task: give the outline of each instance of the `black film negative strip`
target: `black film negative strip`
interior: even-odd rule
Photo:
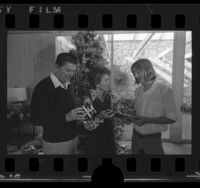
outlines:
[[[0,101],[1,149],[0,158],[1,162],[0,169],[0,181],[23,181],[29,179],[36,181],[96,181],[103,180],[97,175],[100,174],[107,181],[129,182],[141,180],[152,181],[199,181],[200,173],[200,162],[198,114],[199,95],[198,90],[196,90],[199,78],[199,65],[200,55],[199,51],[200,47],[200,18],[199,11],[200,5],[179,5],[167,4],[163,5],[151,4],[100,4],[96,5],[90,4],[54,4],[50,5],[42,4],[20,4],[22,5],[1,4],[0,9],[0,93],[1,91]],[[148,147],[139,153],[134,153],[130,145],[135,144],[129,140],[122,140],[126,144],[116,145],[123,154],[111,155],[107,154],[93,155],[81,154],[77,155],[71,154],[67,155],[57,154],[53,155],[34,153],[37,149],[29,147],[26,152],[19,149],[14,152],[9,152],[10,140],[13,138],[10,133],[11,121],[8,117],[8,92],[7,88],[27,88],[33,90],[37,82],[51,71],[53,71],[53,65],[48,66],[47,61],[51,62],[55,61],[57,50],[67,49],[61,45],[61,41],[66,39],[68,35],[72,35],[80,31],[98,31],[96,33],[108,35],[107,41],[110,40],[108,54],[110,53],[111,61],[117,60],[113,53],[117,54],[120,48],[119,41],[124,37],[118,35],[129,35],[134,34],[131,39],[122,39],[128,43],[128,40],[143,41],[136,50],[135,53],[143,57],[145,52],[141,52],[147,42],[151,40],[154,35],[154,43],[157,38],[165,40],[169,37],[172,43],[173,48],[169,49],[166,42],[161,48],[166,49],[161,52],[173,55],[173,74],[169,64],[160,64],[161,61],[170,62],[169,57],[164,56],[160,53],[155,55],[161,55],[157,59],[156,70],[165,72],[163,74],[167,77],[170,72],[173,85],[176,90],[175,96],[179,105],[178,96],[184,88],[179,87],[179,84],[184,82],[184,74],[188,74],[185,78],[185,82],[192,82],[193,86],[190,95],[190,100],[192,100],[193,111],[186,114],[187,118],[180,121],[184,122],[188,121],[188,116],[192,116],[190,132],[192,136],[187,140],[182,139],[182,135],[183,127],[175,126],[168,131],[169,135],[168,139],[165,143],[166,149],[172,153],[168,154],[148,153]],[[184,37],[189,40],[185,42],[190,45],[190,52],[181,60],[186,62],[184,71],[184,66],[179,70],[183,73],[176,74],[181,66],[178,55],[182,53],[179,48]],[[14,123],[16,137],[18,127],[24,123],[18,119],[11,122]],[[135,142],[141,140],[150,139],[141,134]],[[149,38],[141,37],[144,32],[153,34]],[[14,145],[17,145],[23,137],[23,135],[14,140]],[[112,179],[110,175],[113,169],[116,173],[116,178]],[[127,146],[133,153],[124,153]],[[173,39],[166,35],[163,33],[173,33]],[[186,38],[186,32],[191,32],[191,38]],[[182,112],[178,109],[179,117],[182,117]],[[56,37],[60,37],[63,39],[56,42]],[[33,82],[27,84],[26,79]],[[156,47],[152,43],[152,49]],[[65,45],[71,46],[70,42]],[[188,50],[188,45],[184,50]],[[20,66],[20,62],[25,63]],[[188,110],[184,106],[182,109]],[[33,153],[28,153],[29,149]],[[35,62],[34,67],[31,63]],[[155,138],[153,141],[157,142]]]

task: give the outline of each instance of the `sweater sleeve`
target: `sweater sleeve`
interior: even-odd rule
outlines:
[[[62,125],[65,123],[65,115],[63,114],[56,114],[50,115],[48,112],[48,96],[49,92],[48,89],[39,84],[35,89],[33,92],[31,103],[31,120],[34,125],[39,125],[43,126],[47,124],[51,124]]]

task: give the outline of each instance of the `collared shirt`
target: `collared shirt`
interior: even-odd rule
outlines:
[[[155,81],[150,89],[145,92],[142,85],[136,89],[135,95],[136,105],[136,115],[145,117],[154,118],[164,116],[173,120],[177,120],[176,106],[175,105],[173,93],[171,88],[158,81]],[[158,124],[147,124],[139,128],[140,129],[139,131],[143,134],[148,134],[165,131],[168,129],[168,125]]]
[[[70,83],[71,82],[67,82],[64,84],[62,84],[55,75],[56,74],[52,73],[51,72],[50,77],[53,83],[55,88],[60,87],[58,86],[62,87],[62,88],[67,90],[67,88]]]

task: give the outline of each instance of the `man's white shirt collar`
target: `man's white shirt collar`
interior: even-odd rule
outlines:
[[[65,82],[66,88],[64,87],[62,83],[61,83],[55,75],[56,74],[52,73],[51,72],[50,77],[53,83],[55,88],[59,87],[59,86],[63,88],[63,89],[67,89],[68,85],[69,83],[70,85],[70,82],[66,82],[66,84]]]

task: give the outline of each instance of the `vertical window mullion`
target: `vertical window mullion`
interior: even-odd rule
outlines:
[[[185,42],[186,32],[184,31],[175,31],[174,34],[173,53],[173,60],[172,79],[172,87],[174,92],[175,102],[176,103],[178,119],[176,123],[171,125],[170,128],[170,140],[175,141],[181,141],[182,137],[182,113],[180,108],[181,108],[183,101],[183,92],[184,76],[184,72],[185,52]]]
[[[114,61],[113,63],[114,57],[114,44],[113,37],[113,33],[109,36],[111,36],[111,91],[113,95],[113,91],[114,77],[114,71],[113,73],[114,70],[114,66],[113,68],[114,64]],[[113,100],[112,102],[112,108],[113,106]]]

